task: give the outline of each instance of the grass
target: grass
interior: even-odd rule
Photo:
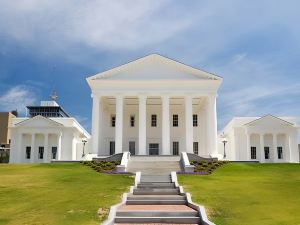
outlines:
[[[59,224],[78,225],[82,224],[87,225],[97,225],[104,219],[102,216],[107,213],[110,206],[120,201],[120,197],[122,193],[127,191],[128,187],[133,183],[133,179],[127,175],[118,175],[100,174],[88,167],[78,164],[40,164],[14,165],[2,164],[0,167],[0,224],[15,225],[27,224],[34,225],[48,225]],[[101,215],[97,213],[100,207],[99,211]]]
[[[208,213],[210,219],[218,225],[300,225],[300,164],[235,164],[231,163],[223,166],[210,175],[206,176],[180,175],[179,180],[180,184],[184,186],[186,191],[191,193],[193,201],[204,205]]]

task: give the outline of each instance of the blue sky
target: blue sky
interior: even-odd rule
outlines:
[[[219,92],[218,103],[218,125],[220,130],[233,116],[261,116],[267,114],[273,114],[277,116],[295,116],[300,120],[300,2],[289,0],[268,1],[262,0],[245,1],[229,0],[224,1],[176,0],[132,0],[113,1],[29,0],[16,1],[12,0],[0,0],[0,112],[16,109],[24,115],[26,105],[39,104],[39,100],[47,100],[53,88],[57,91],[58,101],[70,114],[74,116],[89,130],[91,126],[91,104],[90,91],[85,79],[89,76],[151,53],[158,53],[224,77],[224,82]]]

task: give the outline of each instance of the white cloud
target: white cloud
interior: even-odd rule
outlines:
[[[37,101],[37,100],[33,91],[31,87],[24,85],[18,85],[11,88],[0,96],[0,107],[1,111],[11,111],[17,109],[20,114],[25,114],[26,110],[26,106],[31,105],[35,105]]]

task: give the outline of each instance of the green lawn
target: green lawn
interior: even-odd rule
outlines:
[[[210,219],[218,225],[300,225],[300,164],[235,164],[231,163],[224,166],[216,170],[213,174],[206,176],[179,175],[179,183],[184,186],[186,191],[191,193],[193,201],[204,205],[208,212]]]
[[[59,224],[78,225],[82,224],[87,225],[98,225],[101,220],[97,214],[98,208],[108,209],[112,205],[120,201],[121,194],[127,191],[129,186],[133,184],[133,179],[126,175],[114,175],[100,174],[85,166],[78,164],[48,164],[14,165],[0,164],[0,224],[19,225],[23,224],[34,225],[42,224],[45,225]]]

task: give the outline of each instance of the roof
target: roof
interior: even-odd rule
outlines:
[[[97,74],[87,78],[87,81],[111,79],[116,79],[115,75],[122,74],[122,78],[118,76],[118,78],[126,80],[129,78],[133,80],[138,80],[142,79],[141,74],[138,69],[142,70],[146,66],[148,71],[150,70],[151,79],[185,79],[183,78],[190,79],[199,79],[218,80],[222,80],[223,78],[214,74],[192,67],[172,59],[162,56],[158,54],[151,54],[146,56],[127,63],[122,65],[103,72]],[[159,74],[154,73],[156,68]],[[123,75],[130,71],[129,75]],[[132,74],[136,71],[135,75]]]
[[[260,121],[267,119],[271,119],[282,122],[285,124],[293,126],[294,124],[288,121],[278,117],[274,116],[270,114],[268,115],[266,115],[252,121],[245,124],[244,125],[244,126],[251,125],[252,125]]]

